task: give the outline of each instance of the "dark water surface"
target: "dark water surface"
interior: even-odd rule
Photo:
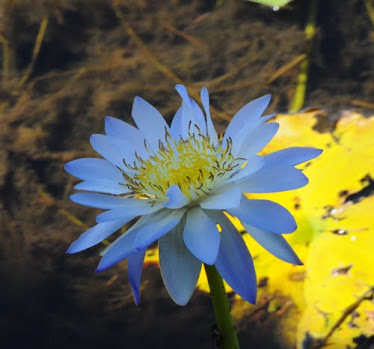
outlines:
[[[307,15],[307,1],[297,0],[278,12],[244,1],[225,1],[218,7],[214,1],[162,1],[140,0],[119,1],[122,17],[117,16],[111,0],[36,0],[22,1],[2,0],[0,4],[0,33],[7,43],[2,45],[2,81],[0,87],[0,267],[0,347],[9,349],[160,348],[215,348],[212,332],[214,321],[209,295],[196,292],[187,307],[177,307],[167,295],[156,266],[144,269],[141,306],[135,307],[127,282],[126,262],[102,274],[94,274],[101,246],[73,256],[64,254],[68,247],[85,229],[82,223],[91,226],[98,211],[73,204],[69,200],[75,181],[63,171],[63,163],[78,157],[95,156],[88,140],[91,133],[103,133],[104,115],[111,115],[129,120],[133,98],[138,94],[153,104],[170,120],[180,101],[174,89],[176,75],[195,91],[206,85],[211,93],[212,105],[221,113],[213,116],[221,128],[228,123],[227,117],[251,99],[267,93],[273,94],[270,111],[287,111],[295,87],[298,68],[290,69],[273,82],[267,83],[274,73],[306,50],[303,28]],[[374,26],[362,1],[342,0],[321,1],[317,21],[317,34],[311,58],[310,80],[305,107],[322,108],[327,111],[322,127],[333,127],[334,121],[344,109],[357,109],[369,115],[374,92]],[[285,348],[276,329],[275,319],[270,316],[260,318],[249,318],[238,324],[242,348]],[[33,61],[32,55],[39,30],[44,23],[47,27]],[[155,60],[168,69],[161,71]],[[133,33],[146,45],[141,47]]]

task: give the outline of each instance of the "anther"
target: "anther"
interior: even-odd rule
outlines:
[[[146,139],[144,139],[144,146],[147,151],[148,153],[149,151],[149,149],[148,148]]]

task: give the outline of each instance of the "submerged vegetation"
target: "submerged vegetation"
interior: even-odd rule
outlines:
[[[0,273],[4,286],[0,292],[2,308],[10,314],[0,322],[5,334],[4,344],[12,343],[12,347],[65,348],[74,348],[123,347],[124,340],[129,347],[167,347],[165,340],[171,332],[175,336],[169,347],[190,347],[199,343],[208,348],[212,340],[208,334],[212,323],[209,299],[197,293],[188,309],[177,309],[165,300],[166,296],[157,273],[147,273],[141,289],[145,306],[140,313],[132,307],[131,292],[121,268],[99,275],[90,274],[97,262],[97,251],[88,252],[82,257],[66,258],[65,251],[77,234],[88,228],[83,222],[93,222],[97,212],[75,205],[67,200],[74,183],[63,171],[63,163],[79,157],[95,156],[87,141],[90,134],[101,132],[104,115],[111,115],[130,121],[128,113],[135,95],[146,97],[169,121],[179,105],[178,97],[172,91],[176,83],[187,84],[194,99],[203,85],[211,92],[212,114],[220,132],[240,105],[269,92],[273,95],[270,111],[287,111],[294,92],[300,65],[308,48],[304,33],[306,0],[295,0],[276,12],[257,4],[244,1],[217,1],[85,0],[2,0],[0,4],[0,221]],[[315,41],[310,64],[310,77],[305,107],[325,108],[330,114],[321,114],[317,127],[324,131],[332,128],[343,109],[358,108],[368,114],[374,107],[371,100],[374,93],[372,1],[333,0],[320,2]],[[239,325],[239,337],[244,327],[256,341],[253,346],[276,348],[283,346],[266,333],[280,313],[262,313],[271,300],[260,304],[257,313]],[[258,321],[265,325],[262,330],[249,331]],[[186,326],[195,336],[186,331]]]

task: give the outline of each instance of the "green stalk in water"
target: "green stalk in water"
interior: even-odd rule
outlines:
[[[205,263],[205,269],[208,281],[215,314],[216,318],[219,335],[219,340],[220,348],[225,349],[240,349],[239,344],[235,328],[231,314],[227,295],[224,287],[223,280],[215,266],[206,265]]]
[[[300,70],[298,76],[297,83],[292,101],[288,112],[297,112],[304,106],[307,85],[309,68],[310,62],[310,58],[313,48],[313,40],[315,36],[316,30],[316,18],[317,14],[318,0],[310,0],[309,5],[308,14],[308,18],[306,26],[304,31],[308,47],[307,48],[306,56],[300,65]]]

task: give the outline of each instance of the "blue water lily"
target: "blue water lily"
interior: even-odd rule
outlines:
[[[302,264],[282,235],[293,232],[296,228],[296,223],[292,215],[282,206],[272,201],[246,198],[242,193],[270,193],[300,188],[308,183],[307,177],[294,166],[316,157],[322,152],[318,149],[301,147],[288,148],[265,156],[257,155],[276,134],[279,124],[268,121],[275,115],[261,116],[270,102],[270,95],[263,96],[247,104],[236,113],[223,136],[218,136],[211,118],[207,88],[201,90],[201,101],[205,115],[197,103],[190,98],[184,86],[177,84],[176,88],[182,99],[182,105],[175,115],[170,127],[156,109],[140,97],[135,98],[132,111],[132,116],[137,128],[113,117],[105,117],[105,135],[92,135],[90,140],[93,149],[104,158],[86,158],[74,160],[64,165],[67,172],[83,181],[74,187],[85,192],[73,194],[70,199],[79,204],[106,210],[97,216],[97,225],[82,234],[68,249],[68,253],[76,253],[98,244],[129,222],[140,217],[131,227],[104,250],[97,270],[102,271],[127,258],[129,278],[135,301],[139,304],[141,275],[146,249],[158,239],[161,275],[171,298],[179,305],[187,304],[196,286],[202,264],[215,265],[221,275],[237,294],[252,304],[256,301],[256,277],[252,259],[241,235],[227,217],[225,213],[238,217],[250,235],[273,255],[289,263]]]

